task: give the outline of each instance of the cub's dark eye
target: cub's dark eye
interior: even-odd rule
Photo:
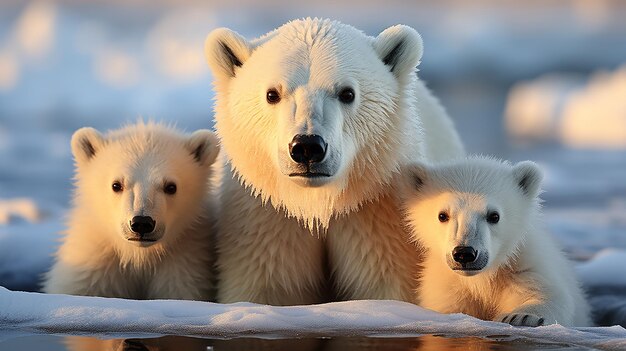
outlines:
[[[269,89],[266,94],[266,99],[269,104],[275,104],[279,102],[280,102],[281,98],[280,95],[277,90],[272,88],[273,89]]]
[[[498,212],[495,211],[493,212],[488,213],[486,218],[487,222],[491,224],[495,224],[499,222],[500,218],[500,216]]]
[[[339,92],[338,97],[339,101],[343,103],[348,104],[353,102],[355,98],[355,93],[353,89],[351,88],[344,88]]]
[[[112,190],[117,193],[121,192],[123,191],[123,187],[121,183],[122,182],[116,181],[115,180],[112,184]]]
[[[449,218],[449,216],[446,212],[442,211],[443,212],[440,212],[438,216],[438,220],[443,223],[448,222]]]
[[[166,183],[164,187],[164,192],[169,195],[172,195],[176,193],[177,191],[177,187],[175,183],[168,182],[170,183]]]

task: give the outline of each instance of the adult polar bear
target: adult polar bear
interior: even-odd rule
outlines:
[[[402,224],[399,202],[394,190],[393,179],[402,165],[412,161],[445,159],[463,155],[463,147],[451,121],[437,101],[417,78],[415,72],[422,53],[422,39],[411,27],[398,25],[388,28],[375,38],[367,36],[353,27],[331,20],[307,18],[290,22],[256,40],[248,41],[230,29],[220,28],[210,33],[205,44],[205,54],[215,80],[216,100],[216,127],[224,152],[220,193],[222,206],[218,225],[219,275],[218,302],[248,301],[278,305],[307,304],[325,301],[330,280],[334,299],[393,299],[412,302],[419,260]]]

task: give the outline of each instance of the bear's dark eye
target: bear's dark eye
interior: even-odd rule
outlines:
[[[123,187],[121,183],[122,182],[116,181],[115,180],[112,184],[112,190],[117,193],[121,192],[123,191]]]
[[[266,99],[269,104],[275,104],[279,102],[280,102],[281,98],[280,95],[276,89],[272,88],[268,90],[266,94]]]
[[[353,89],[351,88],[344,88],[339,92],[338,97],[339,101],[343,103],[348,104],[353,102],[355,98],[355,93]]]
[[[500,218],[500,216],[498,212],[494,211],[489,213],[488,213],[486,218],[487,222],[491,224],[495,224],[499,222]]]
[[[169,195],[172,195],[176,193],[177,191],[177,187],[175,183],[169,182],[165,184],[164,188],[164,192]]]
[[[443,223],[447,222],[449,219],[449,214],[443,211],[441,212],[440,212],[438,216],[438,220]]]

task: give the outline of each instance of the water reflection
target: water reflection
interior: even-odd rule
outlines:
[[[195,338],[176,336],[165,336],[165,337],[146,339],[112,339],[108,340],[89,337],[66,337],[64,341],[68,351],[203,351],[226,350],[232,351],[245,350],[257,351],[266,350],[285,351],[298,350],[307,351],[322,350],[325,340],[321,339],[281,339],[277,340],[255,339],[249,338],[226,340],[218,340]]]
[[[485,339],[472,337],[452,338],[441,336],[427,335],[413,338],[385,338],[347,337],[327,339],[316,338],[269,340],[265,339],[245,338],[226,340],[218,340],[173,336],[148,339],[100,339],[89,337],[66,337],[64,343],[68,351],[207,351],[219,351],[223,350],[234,351],[244,350],[257,351],[323,351],[377,350],[394,351],[429,351],[440,350],[453,351],[457,350],[482,351],[553,350],[562,350],[573,351],[590,349],[563,345],[531,343],[524,341],[493,339]]]
[[[64,343],[68,351],[171,351],[186,351],[201,350],[206,351],[208,346],[212,346],[212,340],[207,339],[193,338],[178,336],[169,336],[157,338],[143,339],[101,339],[90,337],[73,337],[65,337]]]

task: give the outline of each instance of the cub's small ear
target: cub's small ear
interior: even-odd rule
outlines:
[[[205,41],[204,51],[207,62],[215,78],[224,79],[228,79],[235,76],[236,68],[242,66],[244,62],[248,59],[252,50],[248,41],[237,33],[227,28],[218,28],[209,33]]]
[[[220,150],[218,139],[214,132],[207,130],[196,130],[189,138],[186,145],[191,155],[195,161],[204,166],[211,166],[215,161]]]
[[[419,64],[423,51],[423,42],[421,36],[413,28],[403,25],[397,25],[388,28],[379,34],[374,43],[374,48],[382,61],[396,77],[401,77],[414,73],[416,68]]]
[[[536,163],[529,161],[523,161],[514,165],[512,172],[517,185],[525,195],[532,198],[537,197],[540,192],[541,183],[543,178],[542,172]]]
[[[404,179],[402,192],[409,194],[416,191],[420,191],[429,179],[429,169],[427,165],[422,163],[413,163],[404,167],[403,174],[403,179]]]
[[[90,161],[100,150],[104,144],[104,139],[100,133],[96,129],[87,127],[77,130],[73,135],[71,141],[71,147],[72,153],[76,161],[79,165]]]

